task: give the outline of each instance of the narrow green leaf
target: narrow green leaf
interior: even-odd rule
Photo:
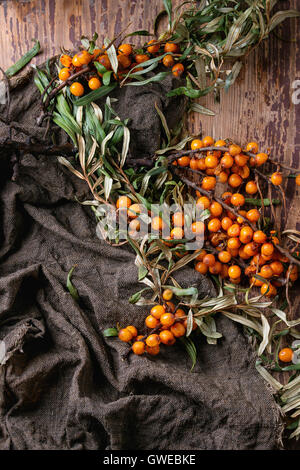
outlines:
[[[150,83],[162,81],[166,76],[170,74],[170,72],[159,72],[158,74],[154,75],[154,76],[144,80],[143,81],[126,83],[126,86],[142,86],[147,84]]]
[[[108,328],[103,331],[103,336],[106,337],[114,337],[118,336],[118,330],[115,328]]]
[[[73,104],[77,106],[84,106],[91,103],[92,101],[96,101],[102,97],[110,93],[117,85],[117,83],[114,83],[108,86],[103,86],[98,89],[93,91],[82,97],[77,100],[73,100]]]
[[[189,338],[180,338],[181,343],[183,344],[186,350],[192,361],[192,365],[191,370],[192,371],[196,363],[197,359],[197,351],[194,342]]]
[[[70,270],[67,277],[67,287],[71,295],[76,302],[80,301],[79,300],[79,295],[77,290],[73,285],[71,280],[74,269],[75,269],[76,265],[70,269]]]
[[[26,53],[13,65],[7,69],[5,73],[8,78],[10,78],[13,76],[20,70],[28,63],[30,62],[33,57],[37,55],[40,50],[40,44],[38,40],[34,40],[35,42],[33,48]]]
[[[111,76],[113,72],[112,71],[108,71],[104,73],[102,79],[104,87],[105,86],[109,85],[111,78]]]

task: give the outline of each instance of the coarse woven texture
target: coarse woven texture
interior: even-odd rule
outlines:
[[[247,339],[237,325],[220,316],[217,320],[218,329],[224,336],[217,346],[207,345],[204,337],[197,337],[198,359],[194,372],[190,372],[190,360],[180,345],[162,349],[162,353],[154,358],[130,356],[129,361],[122,361],[121,356],[127,346],[116,339],[104,338],[101,332],[119,321],[121,325],[134,324],[142,330],[146,309],[128,303],[128,298],[139,289],[133,254],[128,247],[111,247],[96,238],[95,220],[89,209],[75,202],[75,196],[80,200],[89,197],[85,185],[58,164],[56,158],[20,153],[18,168],[14,163],[16,156],[0,150],[1,207],[0,258],[0,335],[6,346],[5,364],[1,368],[1,398],[0,449],[7,449],[248,449],[273,449],[279,443],[281,432],[280,416],[270,391],[254,367],[254,355]],[[159,119],[153,106],[156,99],[167,115],[172,108],[179,118],[183,108],[180,103],[164,101],[163,95],[172,85],[170,80],[145,89],[129,87],[120,94],[118,108],[122,118],[131,117],[132,142],[136,144],[130,151],[151,155],[161,133]],[[12,138],[24,141],[30,136],[40,140],[45,130],[36,127],[40,97],[30,77],[11,91],[10,121],[16,124],[12,130]],[[216,294],[211,282],[190,268],[186,268],[177,274],[177,280],[185,287],[196,283],[202,296]],[[67,272],[76,264],[73,281],[80,294],[80,304],[76,303],[66,289]],[[0,121],[0,140],[8,138],[10,128]]]

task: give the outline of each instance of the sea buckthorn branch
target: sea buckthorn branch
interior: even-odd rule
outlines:
[[[228,147],[219,146],[221,147],[211,146],[207,146],[201,148],[195,149],[191,149],[183,150],[179,151],[174,154],[171,154],[167,156],[168,161],[171,162],[182,156],[188,155],[192,155],[208,151],[220,151],[225,152],[230,151]]]

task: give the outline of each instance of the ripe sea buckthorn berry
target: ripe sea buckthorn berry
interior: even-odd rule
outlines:
[[[145,346],[144,342],[140,341],[137,341],[133,343],[132,348],[133,353],[137,355],[142,355],[145,351]]]
[[[74,82],[70,87],[70,92],[75,96],[79,97],[83,95],[84,93],[84,88],[82,84],[78,82]]]
[[[242,150],[241,147],[235,144],[231,144],[229,147],[229,151],[230,155],[234,157],[239,154],[240,154]]]
[[[196,204],[199,205],[201,204],[202,205],[204,209],[208,209],[210,206],[210,201],[208,197],[204,196],[198,198]]]
[[[186,330],[183,324],[179,322],[177,322],[172,325],[170,329],[170,330],[174,336],[176,338],[184,336],[186,332]]]
[[[226,146],[226,142],[224,140],[220,139],[221,140],[217,140],[214,145],[217,147],[224,147]]]
[[[296,185],[300,186],[300,174],[298,174],[295,179]]]
[[[197,327],[198,326],[194,319],[193,318],[193,322],[192,331],[194,331]],[[185,319],[183,323],[184,327],[187,328],[187,319]]]
[[[201,221],[195,221],[197,222],[193,222],[191,228],[193,233],[199,234],[203,234],[205,230],[205,226],[203,222]]]
[[[256,287],[260,287],[264,284],[261,280],[256,278],[253,276],[250,281],[252,282],[250,283]]]
[[[165,224],[161,218],[162,217],[156,216],[154,218],[153,216],[151,223],[152,229],[156,231],[161,230],[165,227]]]
[[[163,65],[168,68],[173,67],[174,63],[174,59],[172,55],[166,55],[165,57],[164,55],[163,61]]]
[[[265,153],[257,153],[254,158],[256,166],[260,166],[264,164],[268,159],[268,155]]]
[[[234,162],[234,160],[232,156],[227,152],[226,151],[220,161],[222,167],[227,169],[231,168]]]
[[[119,54],[123,54],[123,55],[127,56],[131,55],[133,50],[131,45],[129,44],[121,44],[118,49]]]
[[[290,271],[290,274],[289,279],[294,282],[295,281],[298,279],[298,269],[296,265],[293,265]]]
[[[92,54],[85,50],[81,51],[77,54],[79,60],[81,64],[81,65],[85,65],[89,64],[92,59]]]
[[[137,203],[130,205],[130,208],[128,210],[128,215],[130,218],[134,218],[138,217],[141,213],[141,206],[138,204]]]
[[[147,353],[154,356],[158,354],[159,354],[160,350],[160,349],[159,345],[152,347],[150,347],[146,345],[146,349]]]
[[[148,315],[145,320],[145,323],[148,328],[151,329],[155,328],[159,324],[159,320],[153,316],[152,315]]]
[[[122,70],[129,68],[131,64],[131,58],[126,55],[122,54],[118,54],[117,57],[118,62],[120,70],[124,69]]]
[[[221,225],[222,229],[226,231],[231,227],[233,223],[231,219],[228,217],[223,217],[221,221]]]
[[[173,302],[169,301],[167,301],[166,304],[166,310],[169,312],[174,313],[176,307],[175,306]]]
[[[274,275],[279,276],[284,270],[284,268],[281,262],[279,261],[272,261],[274,262],[270,263],[270,266],[274,274]]]
[[[222,251],[218,254],[219,261],[221,261],[223,263],[228,263],[231,259],[231,254],[227,251],[224,250]]]
[[[248,211],[246,216],[249,221],[253,222],[257,222],[259,220],[260,216],[260,214],[258,210],[256,209],[252,209]]]
[[[273,271],[270,265],[263,265],[259,273],[260,276],[266,279],[270,279],[273,275]]]
[[[184,232],[182,228],[180,227],[176,227],[172,229],[170,234],[172,239],[180,239],[180,240],[184,238]]]
[[[178,308],[174,314],[176,319],[184,317],[186,317],[186,314],[184,310],[180,308]]]
[[[139,335],[136,337],[136,341],[139,341],[143,339],[144,335]]]
[[[236,155],[234,159],[236,164],[241,167],[243,167],[247,164],[248,158],[247,156],[241,153],[237,155]]]
[[[229,176],[228,182],[230,186],[235,188],[241,185],[242,183],[242,178],[238,174],[234,173]]]
[[[229,278],[230,282],[233,284],[240,284],[241,280],[240,276],[239,278],[233,279],[235,278]]]
[[[227,182],[229,175],[224,171],[223,171],[218,174],[218,181],[223,184]]]
[[[204,256],[208,253],[203,249],[199,252],[199,253],[197,257],[195,259],[198,261],[203,261]]]
[[[282,184],[282,174],[280,172],[276,172],[271,175],[271,181],[273,184],[273,185],[277,186],[278,184],[278,186]]]
[[[159,335],[161,343],[165,344],[166,345],[173,345],[175,342],[175,338],[172,332],[168,330],[162,330]],[[182,324],[181,326],[183,326]]]
[[[180,50],[179,45],[171,42],[167,42],[164,47],[164,52],[179,53]]]
[[[222,264],[221,274],[220,272],[220,274],[223,279],[227,278],[228,276],[228,268],[227,264]]]
[[[251,261],[251,265],[252,264],[260,266],[264,264],[264,261],[262,256],[258,254],[254,256],[253,257]]]
[[[210,136],[205,136],[202,141],[205,148],[206,147],[213,146],[214,144],[214,139]]]
[[[148,59],[149,61],[149,56],[145,54],[137,54],[135,57],[135,62],[138,64],[140,64],[147,61]]]
[[[279,351],[278,358],[283,362],[291,362],[293,358],[293,350],[290,348],[284,348]]]
[[[147,51],[152,54],[154,54],[158,52],[160,48],[160,44],[154,44],[157,43],[157,40],[153,39],[146,44],[148,44]]]
[[[124,208],[129,208],[131,205],[131,199],[127,196],[120,196],[117,201],[116,205],[117,209]]]
[[[245,244],[249,243],[252,240],[253,234],[254,233],[251,227],[247,226],[245,226],[241,228],[241,230],[239,238],[242,243]]]
[[[184,68],[183,64],[179,63],[175,64],[172,68],[172,72],[173,76],[175,76],[177,78],[181,76],[184,71]]]
[[[240,224],[243,224],[246,218],[247,212],[243,210],[240,210],[238,211],[239,215],[237,218],[237,222]]]
[[[78,54],[75,54],[72,59],[72,65],[75,67],[81,67],[81,65],[82,65],[78,56]]]
[[[108,70],[112,69],[111,68],[111,64],[109,59],[107,55],[106,54],[102,54],[104,55],[99,56],[98,61],[100,63]]]
[[[216,275],[221,273],[222,267],[222,263],[221,265],[220,261],[216,261],[216,262],[213,266],[209,267],[209,270],[211,274],[215,274]]]
[[[202,140],[198,139],[194,139],[191,143],[191,148],[192,150],[201,149],[203,147],[204,147]]]
[[[132,340],[133,336],[131,332],[131,331],[126,328],[124,328],[119,331],[118,336],[121,341],[128,342]]]
[[[250,174],[250,170],[248,166],[246,165],[242,167],[240,167],[239,174],[242,178],[242,179],[246,179],[248,178]]]
[[[234,256],[235,256],[232,251],[233,250],[238,250],[239,246],[240,248],[241,243],[238,237],[232,237],[227,240],[227,247],[230,251],[233,257]]]
[[[212,176],[208,176],[203,178],[202,183],[201,185],[203,189],[208,190],[208,191],[214,189],[216,185],[216,178]]]
[[[257,243],[262,244],[266,242],[267,238],[266,234],[260,230],[258,230],[254,232],[253,236],[253,240]]]
[[[175,320],[175,316],[171,313],[165,313],[160,317],[160,321],[162,325],[166,326],[170,327],[169,326],[173,325],[173,324]]]
[[[72,64],[72,57],[66,54],[64,54],[60,57],[60,61],[63,66],[67,68],[69,68]]]
[[[254,276],[252,275],[256,274],[256,267],[253,265],[249,265],[245,270],[245,275],[248,276]]]
[[[261,254],[268,257],[272,255],[274,251],[274,245],[271,243],[264,243],[261,248]]]
[[[229,277],[233,279],[237,279],[240,278],[241,274],[241,268],[237,265],[233,265],[229,267],[228,272]]]
[[[212,218],[208,223],[208,230],[211,232],[218,232],[220,230],[221,226],[221,221],[217,218]]]
[[[209,267],[212,267],[216,262],[215,256],[212,254],[206,254],[203,259],[203,263]]]
[[[197,262],[195,266],[195,270],[201,274],[206,274],[208,270],[208,268],[206,264],[205,265],[202,261],[198,261],[200,262]]]
[[[170,289],[165,289],[163,292],[163,296],[162,294],[163,299],[167,301],[172,299],[173,295],[173,291]]]
[[[252,241],[252,242],[247,243],[244,247],[244,252],[247,256],[251,257],[257,255],[258,253],[258,247],[257,243],[256,243]]]
[[[266,296],[269,297],[275,296],[277,293],[277,289],[271,284],[264,283],[261,287],[261,294]]]
[[[227,233],[229,237],[239,237],[241,229],[241,228],[239,224],[233,224],[228,228]]]
[[[184,224],[184,214],[181,212],[177,212],[173,214],[172,219],[173,225],[176,227],[182,227]]]
[[[213,176],[215,173],[215,169],[210,168],[206,168],[206,169],[205,171],[208,176]]]
[[[131,220],[128,226],[128,232],[131,237],[133,237],[133,238],[138,236],[138,232],[140,231],[140,222],[136,219],[132,219],[134,220]]]
[[[236,194],[233,194],[230,201],[233,206],[240,206],[244,205],[245,201],[245,199],[243,195],[239,193],[234,193]]]
[[[147,346],[152,347],[158,346],[160,342],[160,340],[159,335],[155,334],[152,334],[147,337],[146,342]]]
[[[131,325],[130,325],[126,327],[132,334],[133,337],[136,337],[138,333],[138,332],[135,326]]]
[[[248,256],[244,249],[244,245],[242,245],[239,250],[238,254],[240,258],[244,259],[248,259],[250,258],[249,254]]]
[[[94,60],[98,58],[102,52],[102,50],[98,48],[95,48],[92,55],[92,60]]]
[[[198,159],[194,158],[191,158],[190,163],[190,168],[194,170],[198,170]]]
[[[211,215],[215,217],[219,217],[222,213],[223,209],[220,203],[213,200],[209,208]]]
[[[198,159],[198,170],[202,171],[206,170],[205,158],[202,158]]]
[[[96,77],[94,77],[90,79],[88,83],[89,87],[91,90],[95,90],[101,87],[101,81]]]
[[[221,197],[222,199],[227,205],[231,203],[230,202],[232,194],[231,192],[227,191],[228,192],[224,192]]]
[[[256,153],[258,152],[258,144],[255,142],[249,142],[246,147],[246,150],[247,152]]]
[[[205,164],[208,169],[212,169],[217,167],[218,163],[219,162],[217,157],[214,155],[210,155],[205,158]]]
[[[162,305],[156,305],[152,307],[150,312],[152,316],[156,318],[156,319],[160,319],[161,315],[165,313],[165,307]]]
[[[67,68],[62,68],[59,72],[59,79],[63,81],[66,81],[71,75],[70,70]]]
[[[178,165],[182,167],[186,167],[189,166],[190,162],[190,158],[187,156],[183,156],[177,159],[177,161]]]

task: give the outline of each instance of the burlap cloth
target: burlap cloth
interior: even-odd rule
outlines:
[[[155,358],[131,356],[128,362],[120,359],[127,346],[116,339],[103,338],[102,330],[116,324],[136,324],[142,331],[146,310],[128,303],[128,298],[139,289],[133,252],[127,247],[110,247],[96,237],[94,216],[90,210],[74,200],[90,198],[86,186],[58,164],[56,158],[21,153],[17,155],[2,149],[0,153],[1,202],[0,251],[0,312],[1,338],[5,343],[6,352],[1,369],[1,404],[0,449],[272,449],[279,443],[281,430],[280,416],[270,391],[255,369],[255,355],[241,328],[220,315],[216,324],[225,337],[216,346],[207,344],[203,336],[197,337],[198,359],[194,372],[190,372],[190,359],[180,345],[162,349],[162,353]],[[125,87],[115,105],[122,118],[129,117],[132,136],[131,154],[138,157],[149,155],[158,147],[161,134],[160,121],[154,108],[156,100],[170,120],[182,116],[182,102],[165,100],[165,93],[172,85],[169,79],[162,84],[154,84],[145,88]],[[11,91],[10,122],[20,124],[24,131],[12,129],[12,138],[28,142],[28,135],[42,140],[45,129],[36,127],[36,119],[40,112],[40,96],[33,83],[32,76]],[[215,295],[212,283],[189,267],[177,275],[184,287],[196,281],[202,295]],[[76,264],[73,281],[80,294],[80,305],[76,303],[66,289],[67,272]],[[2,105],[0,143],[9,137],[8,127],[4,122],[6,111]],[[19,157],[19,168],[13,163]]]

